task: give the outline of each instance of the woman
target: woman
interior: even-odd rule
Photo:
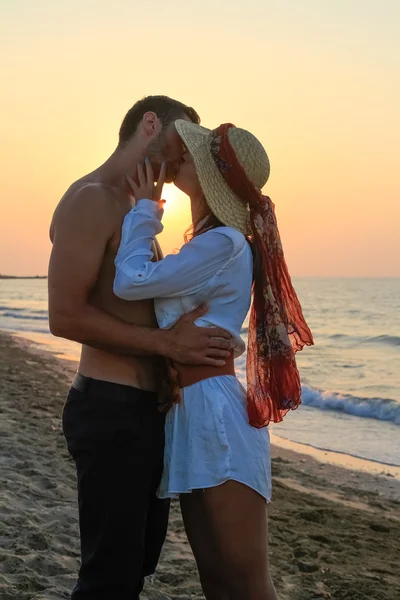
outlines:
[[[154,298],[159,327],[168,328],[182,315],[201,303],[207,302],[208,314],[196,324],[220,326],[232,334],[234,342],[232,358],[221,368],[174,365],[181,389],[179,396],[167,414],[164,471],[159,491],[161,498],[179,496],[186,530],[198,567],[203,590],[207,600],[273,600],[277,598],[268,570],[267,504],[271,496],[270,452],[268,422],[279,422],[289,409],[294,409],[300,404],[300,384],[293,354],[305,344],[312,344],[311,333],[305,322],[285,264],[272,203],[260,193],[269,176],[269,161],[264,149],[252,134],[227,123],[212,131],[179,119],[175,125],[188,151],[174,183],[190,197],[193,222],[192,239],[176,254],[154,263],[151,248],[155,235],[161,231],[162,204],[160,200],[163,174],[155,188],[150,163],[138,168],[138,183],[129,180],[137,203],[124,220],[121,244],[116,260],[115,294],[127,300]],[[247,394],[235,375],[232,360],[246,350],[240,332],[251,303],[253,289],[253,303],[250,321],[247,366]]]

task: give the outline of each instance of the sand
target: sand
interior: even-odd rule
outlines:
[[[74,582],[79,560],[77,515],[74,467],[66,451],[60,421],[63,402],[75,364],[57,359],[50,354],[38,351],[28,343],[0,333],[0,600],[57,600],[68,597]],[[400,552],[400,479],[395,472],[370,473],[357,471],[320,461],[309,454],[300,454],[275,445],[273,453],[274,491],[270,512],[270,555],[271,567],[280,600],[311,600],[331,598],[335,600],[400,600],[400,579],[398,563]],[[195,565],[185,537],[178,506],[173,504],[168,537],[157,573],[146,585],[142,600],[198,600],[202,598]]]

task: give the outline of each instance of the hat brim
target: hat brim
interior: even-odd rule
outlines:
[[[178,120],[174,123],[178,133],[192,156],[201,187],[208,205],[213,214],[225,225],[236,229],[245,235],[250,235],[249,214],[247,206],[232,192],[215,163],[210,147],[212,131],[199,125],[183,120]]]

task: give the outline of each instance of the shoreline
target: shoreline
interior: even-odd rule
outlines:
[[[61,413],[69,382],[76,365],[71,361],[57,359],[47,351],[37,351],[25,340],[0,332],[0,438],[1,462],[0,515],[0,596],[2,600],[61,600],[67,598],[73,586],[79,561],[79,550],[75,471],[66,449],[61,427]],[[398,575],[398,559],[400,548],[400,508],[399,483],[395,478],[342,468],[274,444],[272,449],[273,499],[268,508],[271,570],[280,600],[395,600],[400,597],[400,581]],[[203,600],[194,561],[183,529],[178,502],[173,502],[168,535],[156,575],[147,582],[141,600]]]
[[[272,433],[270,435],[272,444],[288,450],[298,454],[308,456],[319,462],[328,464],[352,471],[367,473],[373,475],[388,476],[400,481],[400,466],[383,463],[376,461],[368,460],[345,453],[341,453],[325,449],[316,448],[306,444],[295,442]]]
[[[270,436],[272,445],[293,453],[311,458],[320,463],[325,463],[352,471],[367,473],[371,475],[391,477],[400,482],[400,466],[385,463],[362,458],[350,454],[342,453],[322,448],[317,448],[307,444],[292,441],[277,434],[271,431]],[[45,342],[42,335],[28,332],[8,331],[0,329],[0,334],[8,335],[19,341],[24,348],[28,351],[36,352],[54,358],[62,364],[72,375],[76,372],[78,361],[75,357],[69,355],[57,353],[53,351],[50,345]],[[400,498],[400,484],[399,486],[399,500]]]

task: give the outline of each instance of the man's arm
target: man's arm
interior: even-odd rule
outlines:
[[[176,327],[168,331],[129,324],[89,304],[90,294],[98,278],[106,247],[114,232],[116,220],[114,202],[100,186],[92,185],[84,188],[68,201],[61,205],[55,218],[53,233],[53,248],[50,260],[48,280],[49,292],[49,315],[50,329],[53,334],[87,345],[117,353],[128,354],[164,355],[182,362],[198,364],[221,364],[221,358],[227,355],[229,344],[228,340],[213,340],[211,336],[223,338],[228,335],[221,330],[210,328],[203,332],[191,322],[198,314],[183,317]]]

